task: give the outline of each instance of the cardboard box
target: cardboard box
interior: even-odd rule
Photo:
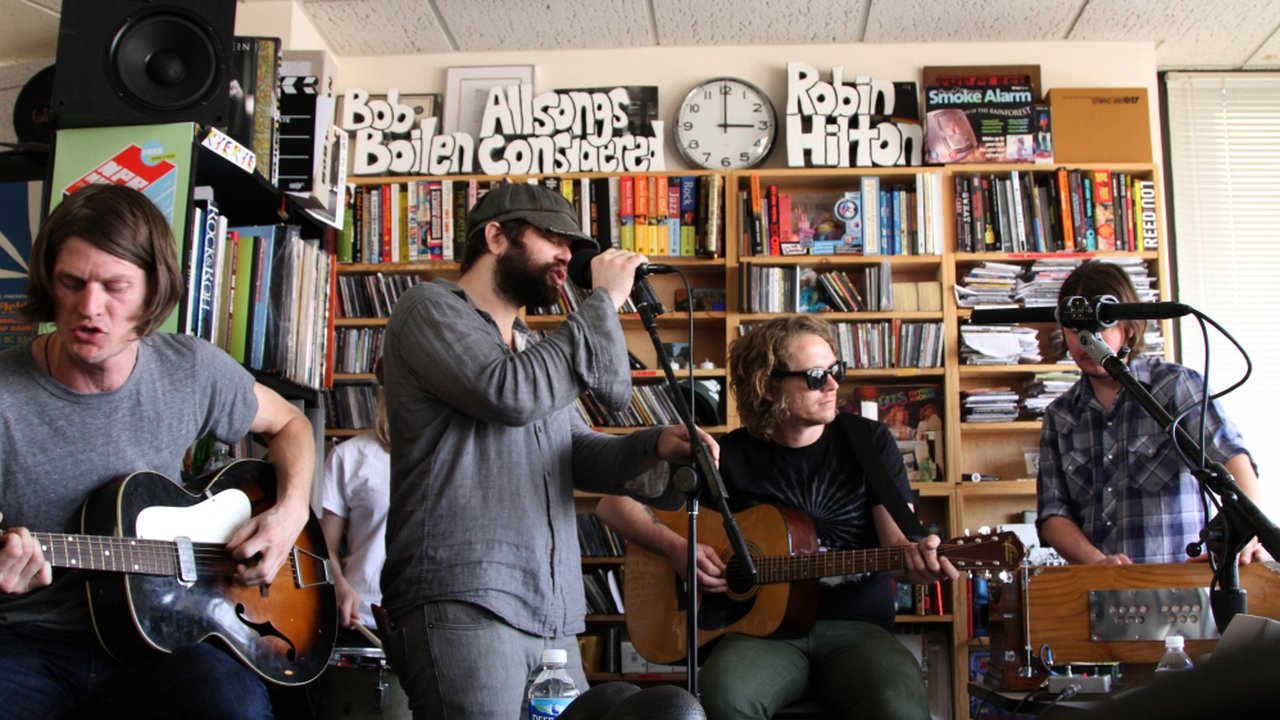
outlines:
[[[1146,88],[1053,88],[1046,93],[1052,112],[1054,160],[1061,163],[1152,162],[1151,120]]]

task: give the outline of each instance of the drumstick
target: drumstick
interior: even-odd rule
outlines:
[[[354,627],[368,640],[376,647],[380,649],[383,649],[383,644],[379,637],[362,624],[357,622]]]

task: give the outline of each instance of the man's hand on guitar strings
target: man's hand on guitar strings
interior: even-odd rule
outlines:
[[[698,588],[701,592],[722,593],[729,589],[725,575],[725,563],[712,546],[699,543],[697,549]],[[667,549],[667,555],[680,578],[687,580],[687,541],[682,537],[672,534],[675,541]]]
[[[17,528],[0,534],[0,592],[11,594],[21,594],[37,588],[49,585],[52,580],[52,566],[46,562],[35,538],[24,528]],[[4,515],[0,513],[0,521]]]
[[[947,558],[938,556],[937,550],[942,541],[935,535],[929,535],[917,543],[912,543],[904,546],[904,556],[906,564],[906,580],[916,583],[929,583],[942,580],[954,580],[959,577],[959,572]]]
[[[302,513],[290,512],[278,505],[244,522],[227,544],[228,551],[237,562],[236,579],[246,585],[257,585],[270,584],[278,571],[288,558],[290,551],[306,523],[307,517],[305,506]]]

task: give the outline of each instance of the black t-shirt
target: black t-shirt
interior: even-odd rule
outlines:
[[[802,511],[812,519],[821,550],[842,550],[872,548],[880,546],[870,509],[881,502],[865,481],[865,473],[839,421],[828,424],[820,440],[803,448],[789,448],[753,436],[741,428],[730,433],[720,440],[720,470],[728,493],[730,509],[735,513],[763,503]],[[874,622],[892,630],[894,619],[894,605],[890,578],[886,573],[822,579],[817,616],[822,619],[847,619]],[[873,445],[879,450],[887,472],[906,499],[911,495],[901,455],[887,428],[881,423],[853,416],[852,421],[864,424],[870,431]]]

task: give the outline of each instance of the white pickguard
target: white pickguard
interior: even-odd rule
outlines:
[[[146,539],[171,541],[178,537],[187,537],[193,542],[225,544],[239,527],[251,517],[251,507],[249,499],[245,493],[236,489],[229,489],[218,493],[210,498],[188,507],[151,506],[141,511],[136,518],[136,530],[138,537]]]

